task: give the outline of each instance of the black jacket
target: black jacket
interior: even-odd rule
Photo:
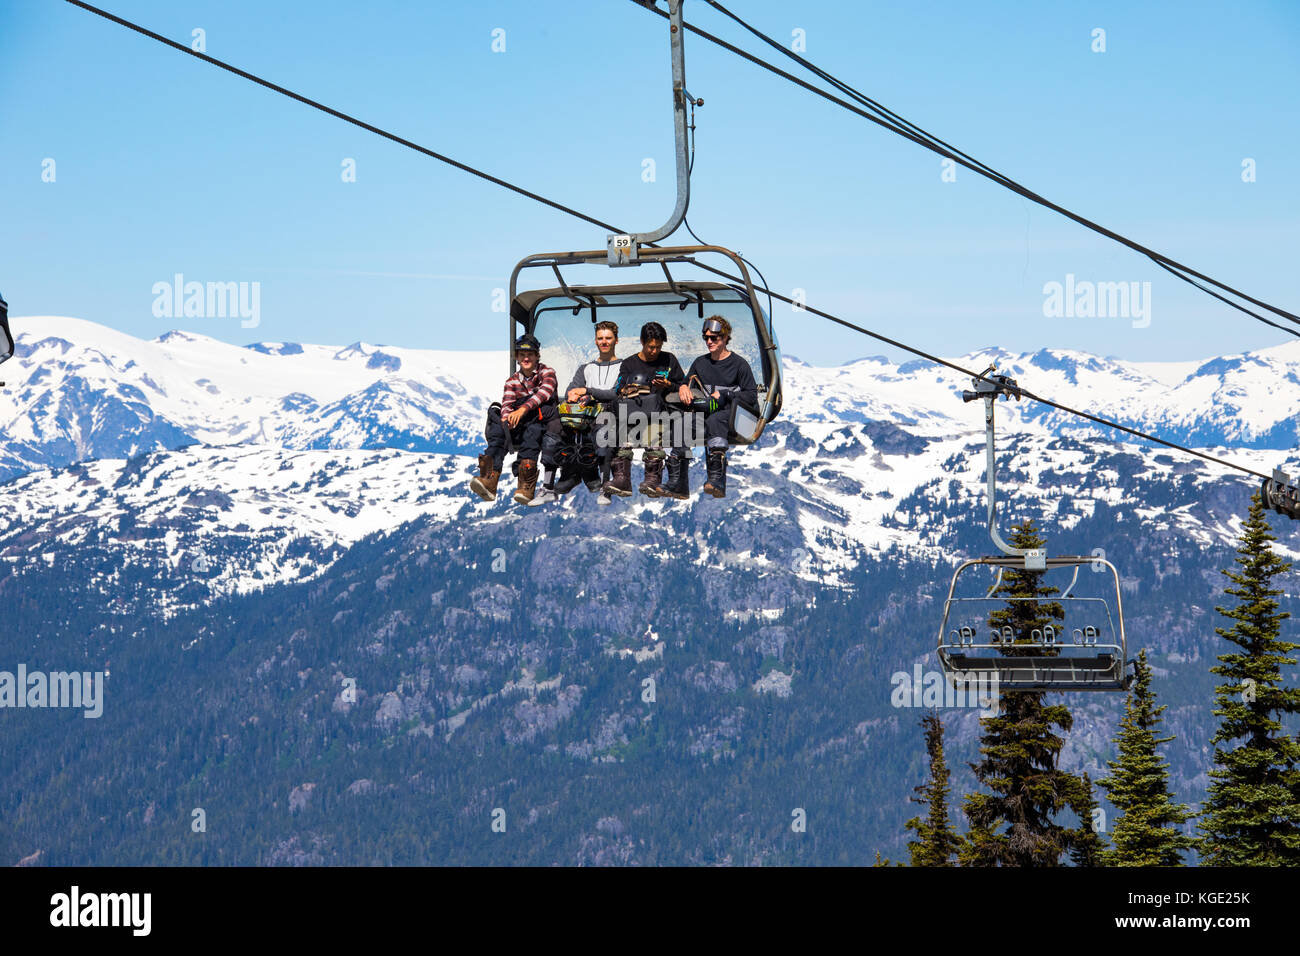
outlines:
[[[736,352],[732,352],[725,360],[716,361],[707,353],[699,357],[692,363],[687,377],[696,376],[708,393],[718,392],[723,403],[736,402],[751,409],[757,408],[757,383],[748,362]]]

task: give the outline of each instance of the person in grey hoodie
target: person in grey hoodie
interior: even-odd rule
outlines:
[[[579,433],[566,428],[560,436],[546,436],[543,441],[542,459],[546,474],[542,489],[530,505],[540,505],[557,500],[581,480],[593,494],[600,491],[609,474],[609,462],[616,449],[594,447],[591,433]],[[608,406],[616,401],[615,387],[621,363],[615,353],[618,341],[618,325],[609,321],[600,321],[595,328],[595,342],[598,358],[578,367],[566,390],[565,399],[569,404],[587,400]],[[597,504],[610,505],[610,498],[602,492]],[[560,466],[558,459],[568,457],[571,463]],[[557,483],[556,471],[561,472]]]

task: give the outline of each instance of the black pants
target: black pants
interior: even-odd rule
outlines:
[[[640,438],[639,442],[625,441],[620,452],[622,457],[632,457],[634,444],[644,447],[643,458],[665,457],[664,443],[671,439],[671,425],[666,429],[661,426],[663,413],[670,410],[662,393],[657,390],[648,394],[632,398],[621,399],[619,405],[619,422],[628,429],[628,438]],[[649,421],[645,428],[632,429],[631,416],[636,413],[644,414]],[[689,449],[683,448],[672,448],[673,453],[682,457],[689,457]],[[633,431],[639,431],[640,435],[633,435]]]
[[[487,453],[492,456],[496,470],[502,470],[506,453],[508,431],[511,445],[517,453],[519,461],[537,460],[541,451],[543,436],[551,432],[558,436],[561,426],[555,404],[550,403],[526,413],[515,428],[509,429],[502,419],[500,406],[494,403],[489,409],[486,428],[487,444]]]
[[[721,450],[725,451],[728,446],[729,425],[731,416],[731,410],[729,406],[725,406],[714,412],[705,414],[704,426],[707,450]]]
[[[601,449],[597,448],[594,434],[589,430],[578,431],[561,424],[560,427],[552,429],[549,423],[541,442],[541,463],[548,468],[575,466],[583,462],[591,464],[599,460]]]

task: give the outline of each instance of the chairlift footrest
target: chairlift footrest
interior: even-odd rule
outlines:
[[[947,654],[947,660],[954,669],[968,671],[999,671],[1012,670],[1067,671],[1071,670],[1106,671],[1114,668],[1117,660],[1116,655],[1108,653],[1088,657],[1036,656],[976,656],[964,654]]]

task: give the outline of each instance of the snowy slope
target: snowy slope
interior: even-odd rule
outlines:
[[[252,442],[295,448],[392,447],[434,451],[462,450],[476,441],[488,398],[467,383],[499,377],[502,359],[489,353],[450,353],[375,347],[361,342],[345,347],[281,344],[237,347],[191,333],[173,332],[145,342],[86,321],[56,317],[19,317],[12,321],[17,343],[16,355],[4,368],[10,386],[0,405],[4,442],[0,449],[0,468],[12,475],[36,467],[99,457],[120,457],[187,444],[225,445]]]
[[[0,560],[13,565],[52,564],[68,553],[96,547],[112,554],[111,566],[155,568],[152,600],[166,609],[166,593],[197,582],[203,587],[186,602],[317,576],[355,542],[420,518],[508,527],[512,535],[533,538],[555,531],[551,521],[575,522],[585,537],[628,540],[654,528],[665,537],[694,540],[699,564],[783,561],[798,575],[835,585],[867,555],[897,551],[950,563],[960,551],[953,528],[978,529],[984,510],[984,471],[974,434],[931,440],[915,454],[900,449],[901,434],[869,435],[870,425],[811,424],[775,431],[765,446],[736,456],[728,499],[679,503],[635,497],[604,510],[581,488],[549,509],[522,509],[508,500],[514,484],[507,475],[497,503],[484,503],[466,491],[473,460],[463,456],[384,450],[289,450],[264,446],[200,447],[34,472],[9,483],[0,499]],[[1069,530],[1103,506],[1142,522],[1144,534],[1173,536],[1195,548],[1233,539],[1248,486],[1227,480],[1211,465],[1177,463],[1161,450],[1093,441],[1061,443],[1041,434],[1010,437],[1000,458],[1000,489],[1009,514],[1036,517],[1051,534]],[[1262,470],[1272,461],[1268,453],[1240,448],[1235,457]],[[967,533],[964,547],[988,552],[987,539]],[[708,543],[713,530],[726,527],[727,551]],[[1285,541],[1279,550],[1300,557]],[[704,479],[697,464],[693,488]]]
[[[942,560],[953,558],[953,527],[979,525],[985,505],[981,407],[958,399],[970,381],[928,364],[862,359],[829,369],[786,360],[786,409],[757,446],[733,455],[734,492],[725,500],[673,505],[636,498],[602,510],[580,489],[555,509],[521,511],[509,502],[510,477],[497,504],[481,503],[464,489],[480,446],[483,410],[498,394],[505,364],[499,352],[453,353],[357,344],[345,347],[267,343],[239,347],[176,331],[148,343],[75,318],[15,318],[18,352],[4,369],[11,388],[0,395],[0,463],[12,478],[0,499],[0,558],[13,564],[57,561],[61,551],[94,546],[118,554],[124,564],[158,569],[161,590],[194,582],[166,576],[207,555],[223,555],[198,577],[209,596],[316,576],[354,542],[419,518],[525,524],[538,534],[551,517],[581,521],[596,534],[618,535],[655,522],[697,540],[699,560],[761,560],[766,528],[782,528],[781,547],[801,555],[798,572],[831,582],[865,555],[897,549]],[[1298,471],[1293,409],[1300,405],[1299,342],[1241,356],[1193,363],[1129,363],[1055,349],[1017,356],[991,349],[958,359],[974,370],[994,363],[1038,392],[1155,432],[1202,444],[1261,472],[1283,463]],[[1155,447],[1117,444],[1096,428],[1032,403],[999,402],[999,473],[1011,509],[1065,532],[1102,507],[1140,519],[1151,534],[1171,534],[1195,547],[1231,540],[1247,485],[1222,469]],[[721,555],[706,532],[724,518],[736,531],[731,552]]]
[[[479,447],[485,406],[499,395],[505,364],[499,352],[440,352],[355,343],[345,347],[264,342],[241,348],[191,333],[173,332],[145,342],[83,320],[54,317],[17,317],[12,321],[19,347],[5,370],[11,385],[0,403],[0,470],[9,474],[96,457],[120,457],[192,443],[219,445],[251,443],[299,449],[393,447],[417,451],[471,453]],[[1131,363],[1053,348],[1019,356],[991,348],[956,360],[977,371],[992,363],[1036,392],[1181,442],[1288,450],[1297,446],[1295,409],[1300,408],[1300,342],[1296,342],[1231,357],[1188,363]],[[800,422],[891,422],[931,436],[967,430],[979,413],[956,398],[970,382],[950,371],[919,360],[898,365],[879,359],[860,359],[835,368],[818,368],[788,359],[785,419]],[[1067,428],[1098,434],[1096,426],[1035,403],[1002,404],[999,413],[1008,427],[1055,433]]]

